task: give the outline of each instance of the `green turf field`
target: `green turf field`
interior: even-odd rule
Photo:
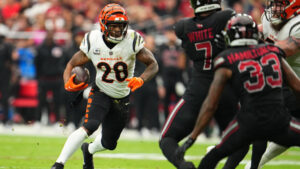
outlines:
[[[67,138],[56,138],[25,136],[12,136],[0,135],[0,169],[49,169],[58,156],[64,143]],[[173,169],[175,168],[162,157],[157,141],[136,141],[120,140],[117,149],[114,151],[108,151],[97,153],[94,160],[96,169]],[[264,168],[268,169],[300,169],[300,149],[296,148],[292,148],[287,152],[274,160]],[[200,145],[198,143],[188,151],[187,156],[190,159],[198,166],[200,159],[204,154],[204,151],[208,145]],[[66,164],[65,169],[82,169],[82,157],[81,152],[79,149]],[[237,169],[242,169],[245,164],[241,164]],[[217,169],[220,169],[224,162],[221,162]],[[248,155],[246,159],[250,159]]]

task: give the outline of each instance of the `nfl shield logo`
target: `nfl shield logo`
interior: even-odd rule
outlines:
[[[100,55],[100,48],[95,48],[97,49],[94,49],[93,53],[96,55]]]

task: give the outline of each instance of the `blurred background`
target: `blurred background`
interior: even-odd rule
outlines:
[[[185,17],[192,17],[194,14],[188,0],[120,0],[116,1],[102,0],[0,0],[0,7],[0,108],[1,132],[19,125],[39,128],[44,127],[61,127],[66,128],[71,132],[79,126],[85,110],[85,101],[88,91],[76,93],[69,93],[64,90],[62,75],[65,66],[74,53],[78,51],[80,43],[85,33],[93,29],[98,29],[98,14],[106,4],[115,2],[124,6],[128,12],[130,28],[139,32],[145,39],[147,48],[153,52],[160,66],[160,71],[155,78],[131,95],[131,116],[127,129],[133,129],[143,136],[154,134],[158,135],[167,116],[183,93],[191,72],[191,63],[186,57],[172,29],[173,24]],[[223,8],[231,8],[240,13],[249,13],[257,23],[260,23],[260,17],[264,10],[264,0],[222,0]],[[213,121],[205,133],[209,137],[214,133],[218,133]],[[136,76],[142,73],[145,67],[140,63],[136,63]],[[90,71],[92,84],[94,77],[95,71],[92,65],[85,65]]]

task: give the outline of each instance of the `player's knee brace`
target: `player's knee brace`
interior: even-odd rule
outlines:
[[[88,122],[83,124],[83,125],[88,131],[88,135],[90,135],[95,132],[98,128],[100,124],[101,123],[97,120],[89,120]]]

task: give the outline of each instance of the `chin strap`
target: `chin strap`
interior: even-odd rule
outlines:
[[[112,43],[120,43],[124,38],[123,34],[122,36],[117,38],[110,36],[107,37],[107,40]]]

